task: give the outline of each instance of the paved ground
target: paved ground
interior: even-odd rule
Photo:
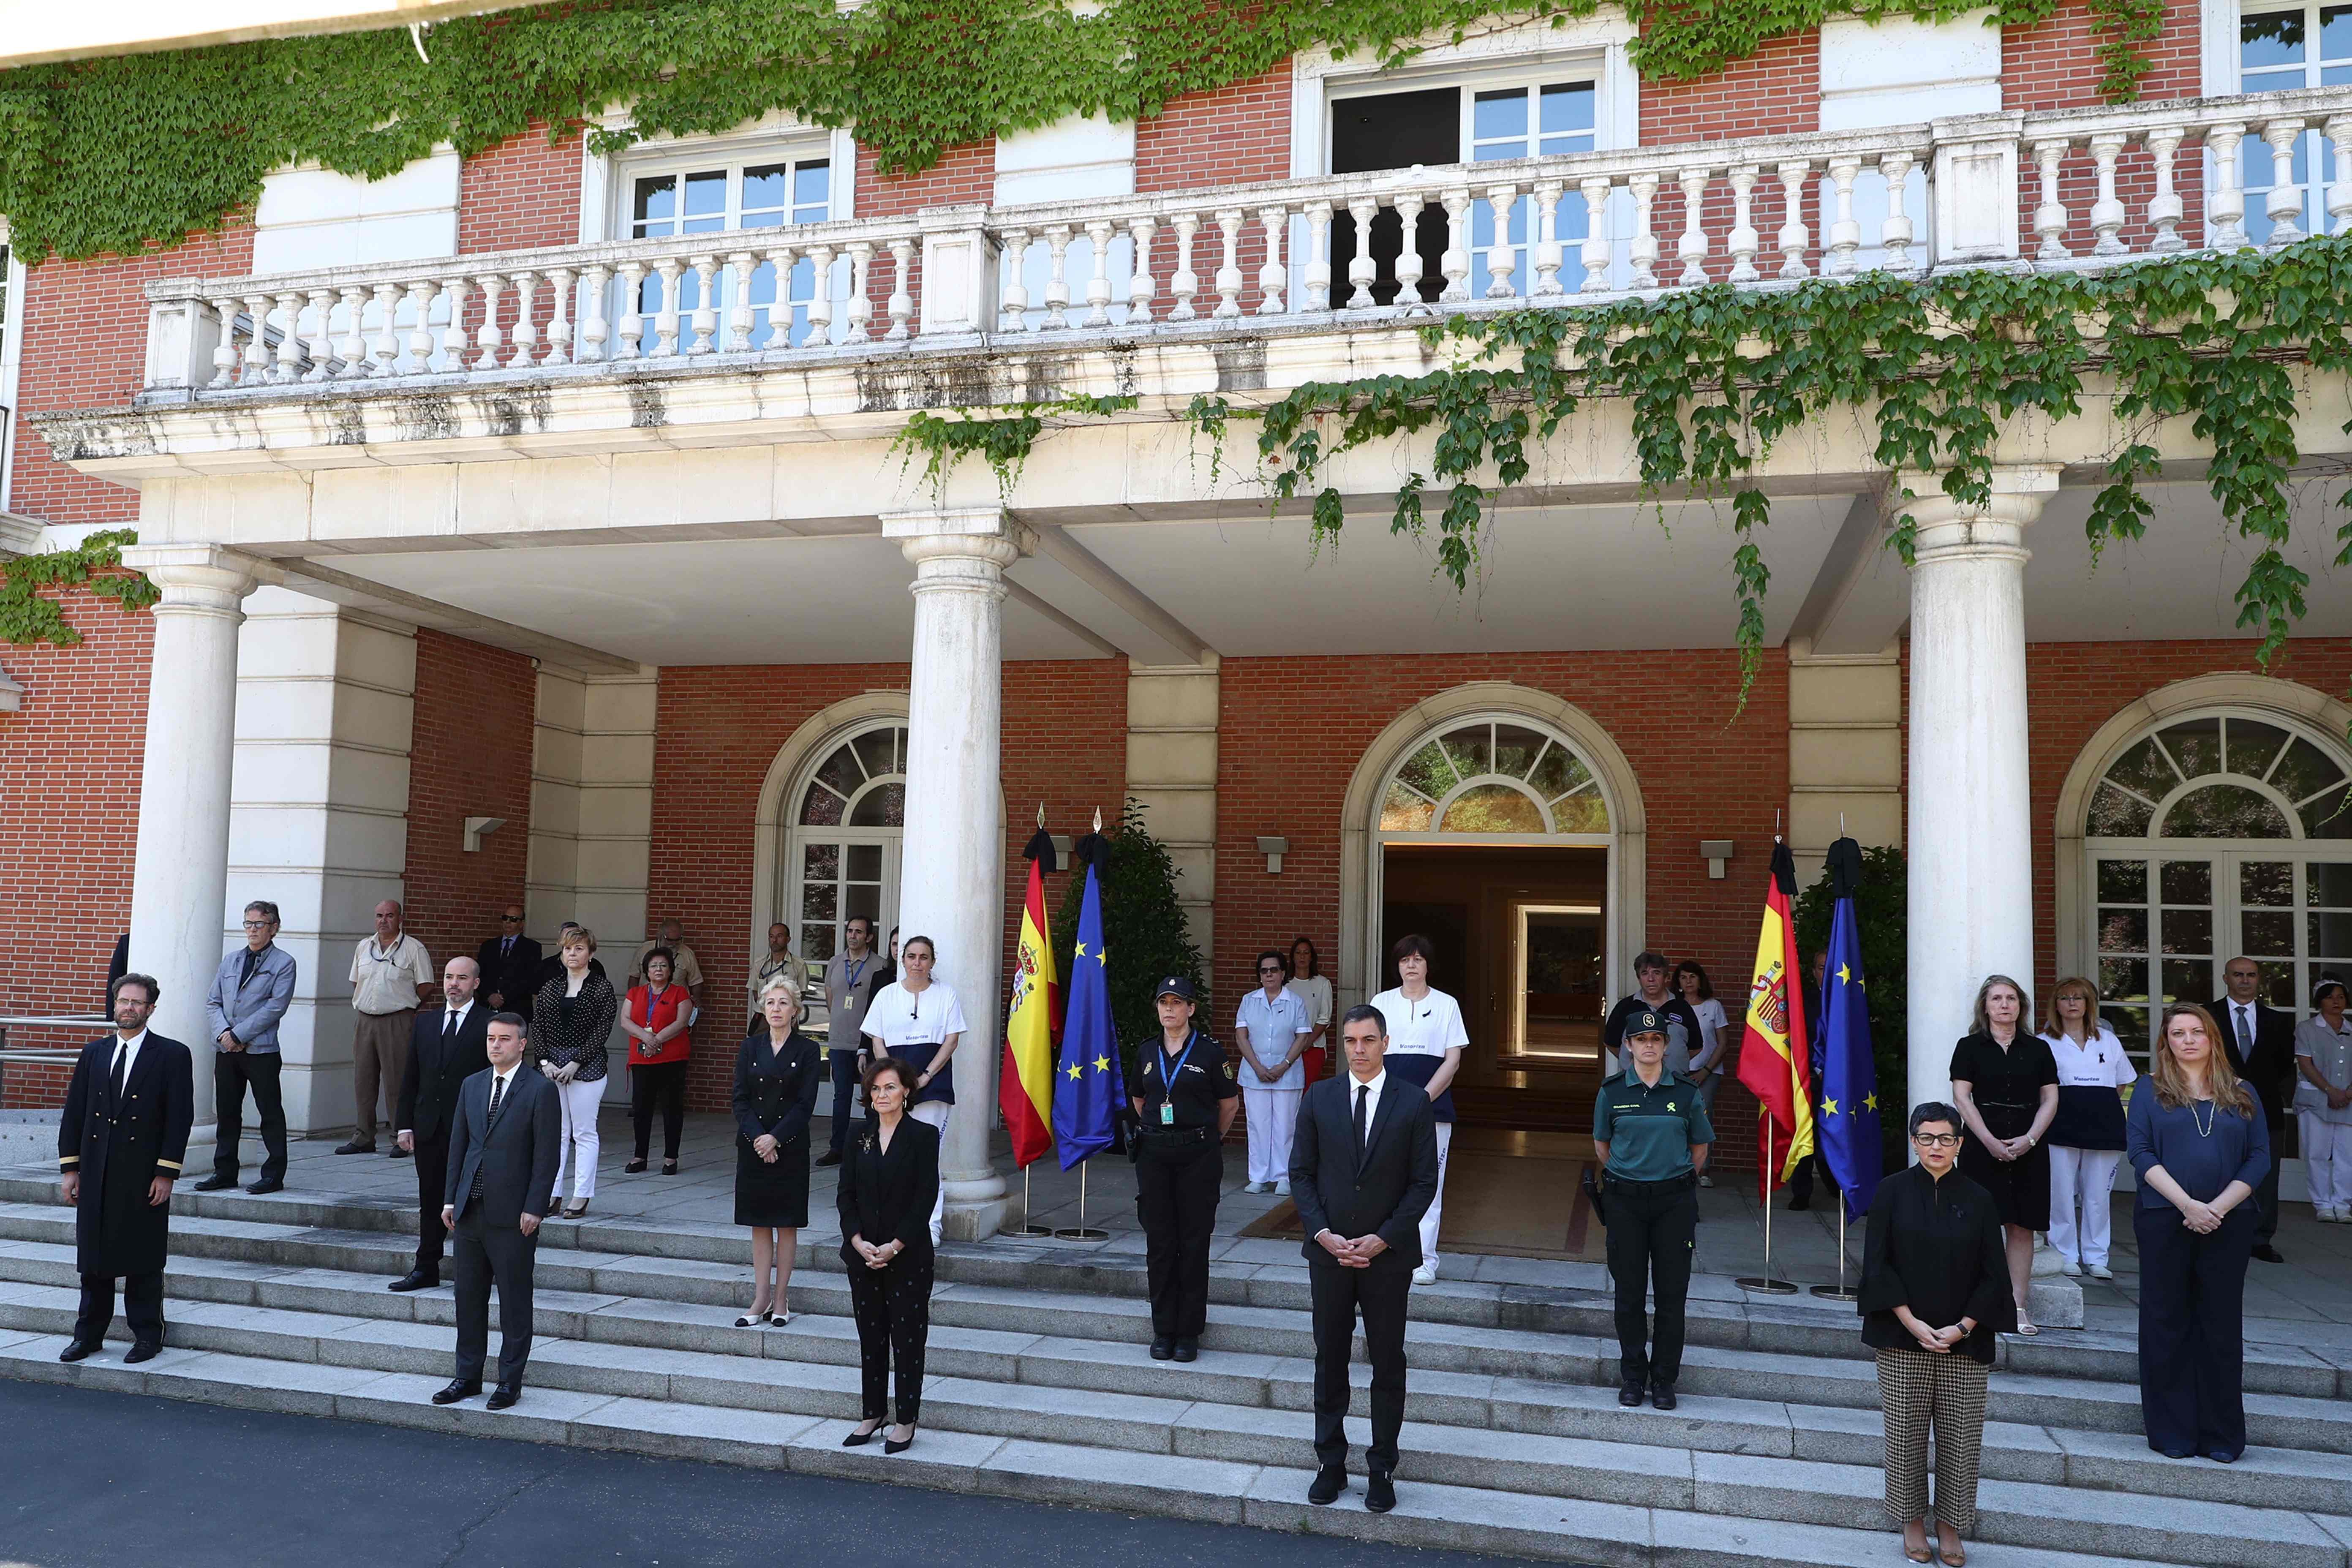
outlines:
[[[1473,1568],[1504,1560],[1303,1536],[1273,1537],[1244,1527],[1146,1519],[956,1494],[231,1409],[87,1389],[0,1382],[0,1563],[72,1568],[163,1560],[180,1568],[309,1568],[321,1563],[489,1565],[834,1565],[883,1568],[1016,1563],[1025,1568],[1226,1568],[1278,1552],[1287,1568]]]

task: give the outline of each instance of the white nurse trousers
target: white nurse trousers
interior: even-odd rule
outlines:
[[[2106,1265],[2109,1259],[2111,1194],[2115,1173],[2122,1159],[2122,1150],[2083,1150],[2053,1143],[2049,1146],[2051,1201],[2047,1239],[2063,1258],[2078,1262],[2084,1268]]]

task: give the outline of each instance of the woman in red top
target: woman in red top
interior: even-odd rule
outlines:
[[[641,1173],[646,1169],[653,1114],[657,1103],[663,1117],[665,1146],[664,1175],[677,1174],[694,1007],[688,988],[671,983],[676,962],[670,949],[657,946],[647,954],[644,965],[645,983],[629,989],[619,1023],[632,1041],[628,1049],[635,1152],[624,1172]]]

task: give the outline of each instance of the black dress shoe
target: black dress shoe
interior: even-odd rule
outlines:
[[[1343,1467],[1337,1466],[1324,1466],[1319,1468],[1307,1494],[1309,1502],[1318,1506],[1327,1505],[1336,1500],[1346,1489],[1346,1474]]]
[[[522,1386],[519,1384],[500,1384],[493,1391],[486,1402],[487,1407],[492,1410],[502,1410],[514,1405],[519,1400]]]
[[[903,1440],[895,1440],[886,1437],[884,1443],[884,1454],[888,1455],[896,1455],[903,1452],[909,1448],[914,1439],[914,1435],[910,1432],[909,1436]]]
[[[85,1359],[100,1348],[99,1342],[76,1340],[69,1342],[60,1352],[58,1359],[62,1363],[76,1363]]]
[[[625,1163],[623,1169],[623,1173],[643,1173],[647,1168],[647,1160],[643,1157],[635,1157]]]
[[[1197,1360],[1199,1350],[1197,1339],[1183,1338],[1176,1341],[1172,1352],[1172,1359],[1180,1363],[1192,1363]]]
[[[1167,1338],[1155,1338],[1151,1342],[1150,1352],[1152,1359],[1161,1361],[1169,1360],[1175,1354],[1174,1342]]]
[[[224,1190],[238,1185],[235,1175],[223,1175],[216,1173],[193,1185],[193,1190],[198,1192],[209,1192]]]
[[[828,1167],[837,1165],[842,1162],[842,1155],[838,1151],[830,1151],[820,1156],[814,1163],[816,1167]]]
[[[455,1379],[431,1395],[431,1402],[437,1405],[446,1405],[479,1394],[483,1384],[478,1379]]]
[[[124,1364],[136,1364],[153,1359],[161,1351],[163,1342],[159,1340],[142,1340],[134,1342],[131,1350],[123,1355]]]
[[[1627,1407],[1638,1407],[1643,1402],[1646,1386],[1645,1379],[1633,1378],[1622,1381],[1619,1397],[1620,1405]]]
[[[2221,1464],[2232,1464],[2240,1457],[2240,1453],[2219,1448],[2207,1452],[2206,1457],[2215,1462]]]
[[[1388,1472],[1375,1471],[1369,1473],[1364,1504],[1368,1510],[1383,1513],[1394,1509],[1396,1499],[1391,1478]]]
[[[845,1447],[856,1447],[868,1445],[880,1432],[882,1428],[878,1426],[870,1431],[860,1432],[854,1429],[845,1436],[841,1445]]]
[[[373,1141],[360,1141],[355,1139],[337,1147],[331,1152],[340,1155],[373,1153],[376,1151]]]
[[[1787,1209],[1790,1212],[1801,1212],[1810,1210],[1810,1197],[1794,1197],[1787,1204]]]
[[[410,1158],[411,1151],[401,1149],[396,1144],[387,1152],[390,1158],[398,1159]]]
[[[406,1275],[388,1284],[386,1289],[395,1292],[406,1292],[436,1288],[439,1282],[436,1274],[412,1268]]]
[[[2252,1255],[2254,1258],[2272,1263],[2281,1263],[2284,1261],[2283,1256],[2274,1247],[2268,1243],[2259,1243],[2252,1250]]]
[[[278,1177],[266,1176],[245,1189],[249,1194],[263,1195],[282,1191],[284,1187],[284,1181]]]
[[[1650,1388],[1650,1398],[1653,1407],[1661,1411],[1670,1411],[1676,1408],[1676,1398],[1674,1384],[1670,1383],[1653,1383]]]

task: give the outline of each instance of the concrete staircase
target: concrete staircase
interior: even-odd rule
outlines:
[[[901,1457],[837,1446],[857,1411],[856,1350],[845,1285],[831,1247],[803,1247],[788,1329],[738,1330],[746,1242],[730,1227],[552,1221],[539,1257],[538,1329],[526,1399],[509,1413],[426,1403],[450,1373],[450,1291],[394,1295],[383,1287],[407,1266],[413,1216],[384,1207],[183,1194],[175,1202],[167,1352],[138,1368],[108,1352],[72,1367],[54,1361],[75,1311],[71,1219],[47,1180],[0,1176],[0,1373],[176,1397],[1465,1550],[1607,1564],[1899,1563],[1899,1543],[1879,1519],[1881,1438],[1874,1376],[1847,1309],[1813,1301],[1696,1300],[1678,1411],[1619,1408],[1607,1301],[1586,1292],[1451,1281],[1414,1292],[1412,1394],[1394,1514],[1369,1515],[1356,1489],[1331,1509],[1310,1508],[1311,1352],[1303,1268],[1220,1264],[1211,1327],[1196,1364],[1151,1362],[1139,1258],[1126,1267],[997,1245],[942,1252],[920,1439]],[[2235,1467],[2162,1459],[2139,1436],[2136,1351],[2129,1336],[2077,1331],[2011,1342],[1993,1381],[1976,1563],[2074,1565],[2121,1560],[2239,1568],[2352,1568],[2352,1361],[2273,1344],[2249,1352],[2251,1452]]]

